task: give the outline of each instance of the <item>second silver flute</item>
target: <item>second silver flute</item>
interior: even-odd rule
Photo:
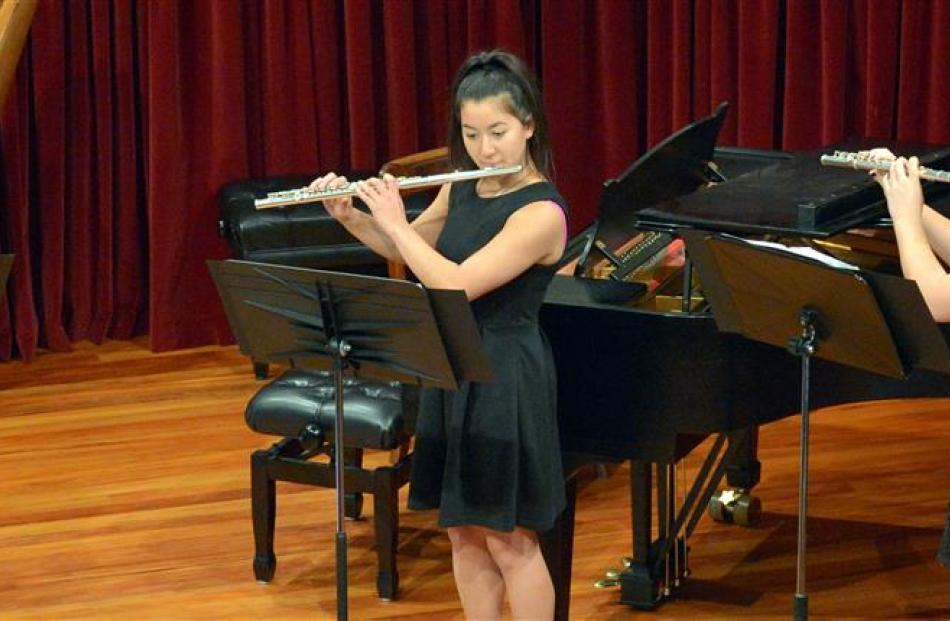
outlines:
[[[864,170],[874,170],[887,171],[891,168],[892,160],[876,160],[856,152],[842,151],[835,151],[833,155],[822,155],[820,159],[821,165]],[[921,179],[942,182],[950,182],[950,171],[937,170],[921,166],[919,170]]]
[[[356,181],[341,187],[318,192],[312,191],[305,187],[291,190],[270,193],[264,198],[254,200],[255,209],[262,209],[317,202],[329,199],[351,196],[356,194]],[[429,176],[401,177],[397,179],[400,189],[427,187],[486,177],[498,176],[518,173],[523,169],[522,165],[515,165],[506,167],[495,167],[430,175]]]

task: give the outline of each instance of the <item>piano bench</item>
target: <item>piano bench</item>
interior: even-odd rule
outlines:
[[[292,368],[254,394],[245,411],[246,422],[253,431],[283,438],[268,449],[255,451],[251,457],[251,477],[252,513],[255,544],[254,570],[257,581],[270,582],[275,572],[274,540],[276,509],[276,480],[335,488],[334,460],[337,451],[333,445],[336,411],[335,388],[333,374]],[[347,378],[344,383],[344,413],[345,517],[359,519],[362,509],[362,493],[374,494],[373,514],[378,560],[377,589],[380,599],[395,599],[398,588],[396,561],[398,526],[398,489],[408,481],[411,461],[409,449],[418,403],[418,391],[415,387]],[[397,455],[393,464],[369,469],[363,467],[363,453],[366,449],[391,451]],[[326,455],[330,461],[319,462],[311,458]]]

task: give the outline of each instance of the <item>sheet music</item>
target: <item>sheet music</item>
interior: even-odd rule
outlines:
[[[792,247],[780,243],[763,241],[759,240],[744,239],[745,242],[756,246],[775,249],[812,259],[832,267],[857,271],[858,267],[821,252],[811,247],[803,246]]]

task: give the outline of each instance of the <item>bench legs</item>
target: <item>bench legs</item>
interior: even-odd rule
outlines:
[[[386,467],[377,469],[374,473],[374,491],[373,495],[374,505],[374,524],[378,561],[377,590],[379,597],[385,600],[394,600],[398,587],[398,574],[396,566],[399,515],[398,510],[398,485],[395,469]]]
[[[271,582],[276,568],[276,557],[274,553],[274,540],[276,509],[276,481],[281,480],[332,488],[335,484],[332,464],[310,462],[298,457],[301,451],[295,441],[285,439],[270,449],[255,451],[251,457],[251,480],[252,514],[255,545],[254,570],[256,579],[261,582]],[[394,466],[365,470],[360,467],[360,460],[350,453],[346,459],[345,481],[348,500],[347,514],[359,515],[361,506],[361,493],[373,493],[374,527],[378,561],[377,589],[380,599],[395,600],[398,589],[398,574],[396,562],[399,517],[398,502],[398,490],[409,478],[411,455],[406,455]]]
[[[261,380],[267,379],[269,375],[269,362],[252,361],[253,371],[256,379]]]
[[[276,488],[275,481],[269,477],[267,469],[267,461],[269,457],[269,451],[260,450],[253,453],[251,459],[252,518],[255,544],[254,569],[255,578],[260,582],[270,582],[275,572],[276,566],[276,557],[274,553],[274,540],[276,505]]]
[[[361,493],[354,492],[345,484],[346,490],[344,496],[344,517],[353,520],[358,520],[362,517],[363,498]],[[344,467],[362,469],[363,449],[344,448]]]

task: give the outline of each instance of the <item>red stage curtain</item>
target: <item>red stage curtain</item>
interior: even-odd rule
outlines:
[[[943,78],[950,69],[950,5],[938,0],[871,1],[865,0],[463,0],[394,2],[325,0],[96,0],[86,3],[48,0],[39,4],[14,87],[0,121],[0,250],[18,255],[7,296],[0,304],[0,358],[31,358],[39,347],[65,351],[76,340],[122,339],[147,332],[155,351],[231,340],[204,261],[228,256],[227,244],[217,237],[215,193],[224,183],[241,177],[332,170],[374,170],[390,158],[443,143],[448,89],[455,68],[470,51],[498,46],[521,54],[540,74],[550,118],[557,183],[572,205],[575,232],[595,218],[601,182],[619,173],[647,148],[726,99],[732,104],[719,143],[782,149],[814,148],[853,136],[950,144],[949,84]]]

